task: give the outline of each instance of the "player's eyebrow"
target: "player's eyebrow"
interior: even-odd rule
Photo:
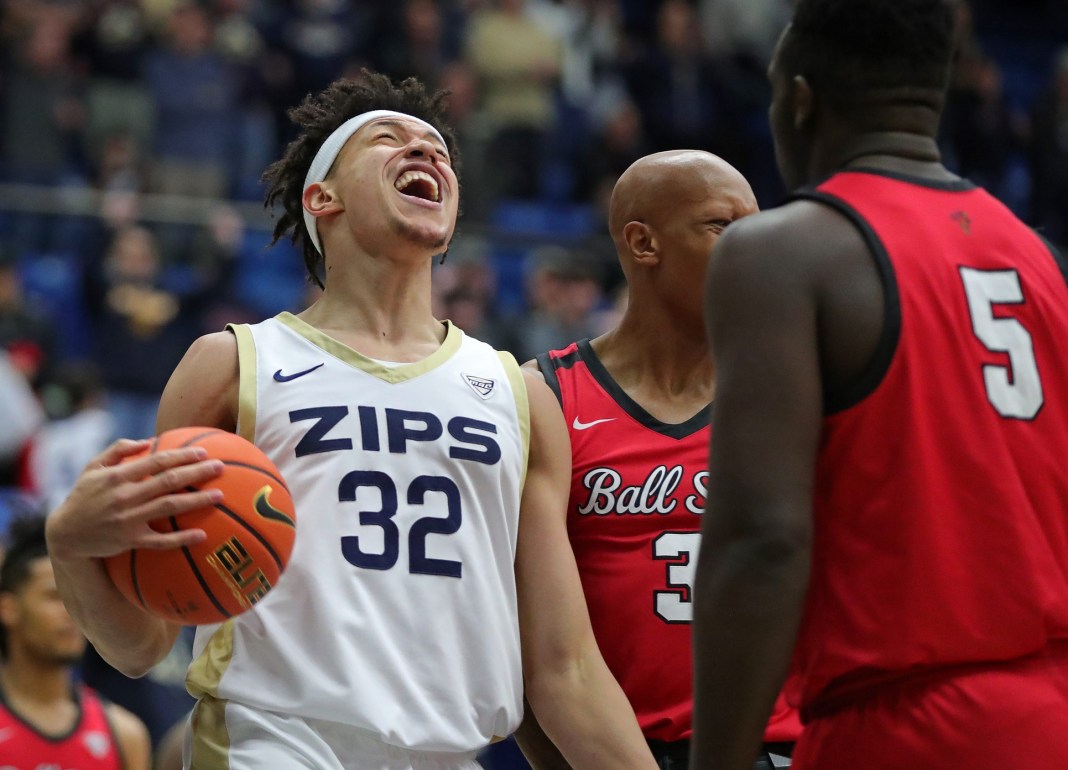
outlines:
[[[391,127],[407,131],[414,134],[417,130],[409,123],[397,119],[389,118],[383,118],[373,122],[368,127],[373,128],[383,126]],[[448,148],[438,137],[436,133],[430,129],[425,129],[422,133],[422,137],[431,141],[435,144],[440,145],[448,155]]]

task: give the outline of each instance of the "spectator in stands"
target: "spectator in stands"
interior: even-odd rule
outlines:
[[[0,245],[0,349],[6,351],[10,364],[17,368],[34,387],[40,386],[47,377],[56,357],[56,330],[51,319],[32,305],[26,296],[19,268],[18,256],[13,248]]]
[[[445,67],[460,57],[462,27],[457,21],[457,10],[452,3],[440,3],[435,0],[403,0],[387,16],[375,56],[379,69],[397,79],[413,76],[433,87],[440,87],[440,80]]]
[[[25,496],[23,473],[23,463],[31,439],[44,421],[44,414],[34,393],[22,372],[14,365],[6,352],[0,348],[0,425],[4,426],[0,434],[0,524],[5,523],[15,509],[21,506]]]
[[[82,177],[80,130],[85,118],[80,79],[71,56],[71,20],[68,13],[50,6],[41,6],[17,39],[3,39],[4,52],[1,56],[8,60],[3,75],[3,100],[0,109],[0,170],[5,181],[25,184],[52,185],[76,181]],[[6,241],[20,253],[66,248],[78,235],[71,230],[72,220],[31,213],[19,214]]]
[[[148,229],[129,225],[115,234],[99,272],[90,276],[86,297],[94,332],[94,360],[101,369],[107,392],[108,406],[115,420],[116,435],[142,437],[153,436],[158,399],[171,372],[196,334],[196,316],[183,312],[181,299],[162,285],[162,263],[156,238]]]
[[[725,128],[731,125],[725,93],[713,60],[705,51],[700,23],[693,5],[686,0],[664,0],[658,10],[655,41],[639,53],[627,66],[628,87],[643,117],[654,151],[682,148],[709,149],[723,152],[726,135]]]
[[[604,298],[601,286],[601,269],[591,256],[561,246],[543,246],[534,250],[530,256],[531,266],[527,284],[530,308],[507,325],[510,333],[507,348],[520,360],[529,360],[545,350],[561,348],[573,340],[589,337],[594,331],[594,313]]]
[[[1002,73],[998,64],[986,51],[975,30],[973,11],[968,2],[958,4],[957,49],[940,130],[940,144],[948,162],[957,173],[986,188],[998,196],[1005,192],[1003,183],[1011,155],[1022,143],[1021,130],[1017,128],[1004,95]]]
[[[222,56],[213,49],[213,30],[207,10],[191,2],[177,5],[168,18],[165,37],[166,46],[147,55],[144,76],[151,98],[157,109],[157,125],[155,133],[153,187],[156,192],[216,198],[227,196],[230,191],[229,165],[235,153],[238,93],[235,73]]]
[[[1058,51],[1054,61],[1049,88],[1039,98],[1033,109],[1031,143],[1031,171],[1033,182],[1033,221],[1046,228],[1048,236],[1056,240],[1062,245],[1068,244],[1068,45]]]
[[[547,149],[546,141],[556,119],[554,96],[560,68],[560,45],[527,12],[525,0],[494,0],[486,6],[475,11],[469,20],[465,57],[477,75],[483,115],[490,126],[491,137],[487,151],[488,163],[492,164],[492,173],[486,174],[486,183],[493,186],[493,199],[509,198],[530,199],[538,197]]]
[[[52,381],[45,392],[52,419],[41,427],[33,438],[29,455],[29,468],[35,491],[45,508],[50,510],[62,502],[87,464],[109,444],[115,434],[114,421],[106,407],[104,386],[98,368],[90,362],[71,361],[59,365]]]

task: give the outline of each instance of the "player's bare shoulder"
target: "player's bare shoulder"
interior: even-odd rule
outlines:
[[[146,770],[150,767],[151,747],[150,736],[146,726],[141,720],[131,712],[114,703],[108,703],[105,707],[107,718],[113,727],[116,739],[119,744],[125,762],[124,766],[130,770]]]
[[[533,378],[542,382],[545,382],[544,374],[541,370],[536,359],[531,359],[521,364],[521,370],[526,378]]]
[[[239,384],[238,347],[234,334],[228,331],[206,334],[194,341],[171,375],[161,399],[157,431],[188,425],[208,425],[229,430],[236,429]]]

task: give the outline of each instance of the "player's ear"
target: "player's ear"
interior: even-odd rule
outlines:
[[[344,210],[341,200],[334,191],[331,185],[324,182],[316,182],[309,185],[304,191],[302,197],[303,208],[314,217],[337,213]]]
[[[655,264],[659,260],[657,244],[655,234],[647,224],[637,221],[630,221],[623,227],[623,237],[628,246],[631,259],[640,264]]]
[[[791,98],[792,114],[793,118],[792,122],[795,129],[801,128],[810,121],[814,111],[815,103],[814,93],[810,84],[803,75],[795,75],[792,80]]]

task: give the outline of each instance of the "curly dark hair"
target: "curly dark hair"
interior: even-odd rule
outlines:
[[[261,177],[267,188],[265,206],[272,209],[278,201],[285,212],[278,218],[273,231],[272,245],[288,235],[292,243],[301,249],[310,280],[323,289],[323,256],[317,251],[304,227],[302,197],[305,177],[316,153],[331,133],[347,120],[368,111],[382,109],[405,113],[425,121],[439,131],[450,155],[453,168],[459,178],[459,154],[454,134],[444,119],[448,91],[443,90],[432,93],[417,78],[408,78],[396,84],[386,75],[364,69],[360,79],[339,79],[318,94],[308,95],[300,105],[290,110],[288,114],[292,122],[300,127],[300,133],[286,148],[282,158],[269,166]]]
[[[0,593],[17,593],[31,576],[31,563],[48,555],[45,534],[45,518],[39,515],[25,514],[10,524],[8,539],[10,544],[0,569]],[[0,659],[6,659],[8,654],[7,628],[0,622]]]
[[[791,73],[804,75],[815,88],[842,107],[857,106],[874,89],[909,87],[940,91],[946,89],[954,49],[957,3],[953,0],[799,0],[788,35],[779,56]]]

